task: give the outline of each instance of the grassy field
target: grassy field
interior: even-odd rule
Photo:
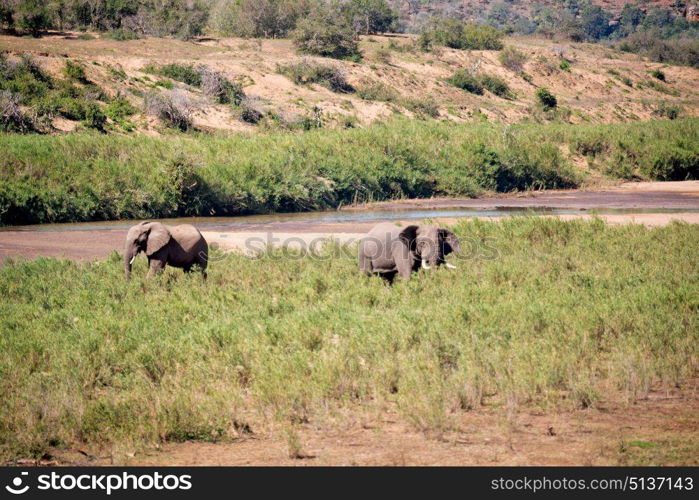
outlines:
[[[0,224],[11,224],[200,215],[225,215],[275,211],[294,211],[325,208],[356,202],[442,195],[473,196],[488,191],[573,187],[600,177],[672,180],[699,178],[699,120],[693,119],[611,125],[543,125],[459,124],[444,122],[398,120],[361,129],[340,131],[320,130],[302,134],[280,133],[252,136],[172,135],[159,138],[81,133],[59,136],[0,134]]]
[[[126,282],[119,256],[92,265],[47,259],[10,263],[0,269],[0,394],[0,458],[40,456],[51,447],[82,445],[127,450],[165,441],[232,439],[246,432],[276,426],[288,432],[290,449],[297,445],[294,426],[392,403],[414,428],[437,433],[453,428],[455,413],[478,410],[484,399],[505,413],[515,408],[568,409],[593,407],[602,401],[632,402],[646,393],[652,384],[679,385],[697,373],[699,337],[699,227],[676,223],[652,229],[634,225],[610,227],[598,220],[588,222],[516,217],[499,223],[463,222],[454,227],[464,246],[482,257],[461,261],[457,271],[440,270],[388,288],[380,280],[361,277],[351,254],[332,249],[321,258],[306,256],[282,259],[277,251],[256,260],[234,255],[211,263],[208,282],[171,270],[157,279],[144,282],[145,261],[137,260],[134,280]]]

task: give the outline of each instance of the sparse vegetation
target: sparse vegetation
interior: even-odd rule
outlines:
[[[203,66],[199,70],[201,82],[200,84],[203,94],[222,104],[230,103],[237,106],[245,96],[242,85],[238,83],[232,83],[222,74]]]
[[[511,96],[511,92],[509,86],[505,80],[497,76],[484,73],[474,74],[467,70],[459,70],[445,81],[461,89],[474,94],[482,95],[485,89],[498,96],[506,98]]]
[[[509,218],[499,222],[462,222],[453,228],[461,240],[478,249],[453,272],[419,273],[414,280],[390,288],[357,272],[355,251],[330,246],[316,259],[278,250],[254,260],[233,254],[210,265],[208,282],[172,270],[156,280],[124,280],[120,256],[91,264],[51,259],[12,262],[0,268],[1,320],[0,367],[4,398],[0,410],[0,458],[6,459],[38,457],[54,448],[128,445],[137,451],[144,445],[186,440],[218,441],[237,437],[241,428],[254,432],[267,428],[270,418],[283,429],[356,409],[367,411],[390,403],[402,420],[427,433],[450,430],[455,416],[487,403],[504,411],[546,407],[566,410],[597,405],[600,399],[625,402],[644,397],[650,384],[681,385],[697,371],[697,292],[699,227],[681,223],[650,229],[641,225],[609,226],[598,220],[588,222],[535,218]],[[296,456],[303,452],[298,436],[288,435],[289,451]],[[135,260],[135,276],[145,275],[145,259]]]
[[[499,60],[504,67],[516,73],[520,73],[523,71],[525,62],[527,61],[527,57],[525,53],[512,46],[506,46],[498,55]]]
[[[149,65],[142,69],[144,72],[166,77],[186,84],[195,87],[200,87],[202,82],[201,72],[198,68],[191,64],[186,64],[173,63],[160,66]]]
[[[392,88],[381,82],[375,82],[362,85],[357,87],[356,92],[359,97],[365,100],[374,101],[393,102],[398,99],[398,93]]]
[[[192,117],[194,110],[194,104],[182,91],[177,90],[154,92],[146,95],[144,101],[144,106],[146,112],[155,116],[161,120],[167,125],[182,131],[188,131],[192,126]]]
[[[666,80],[665,73],[659,69],[655,69],[650,71],[650,75],[655,78],[661,81],[665,82]]]
[[[494,94],[500,97],[507,98],[511,97],[511,91],[507,82],[503,79],[497,76],[483,73],[478,75],[479,76],[479,80],[484,88]]]
[[[483,85],[478,76],[467,70],[457,70],[451,77],[449,77],[446,81],[452,85],[468,92],[479,95],[483,95]]]
[[[84,67],[80,64],[69,60],[67,60],[65,64],[64,71],[64,75],[70,80],[80,82],[84,82],[86,79],[85,71]]]
[[[345,73],[340,67],[316,62],[310,59],[301,59],[299,61],[285,65],[277,65],[277,72],[287,77],[297,84],[308,84],[315,83],[323,86],[335,92],[342,93],[348,93],[353,91],[353,88],[347,81]]]
[[[550,110],[556,108],[558,103],[556,97],[546,88],[542,87],[537,90],[535,94],[539,103],[543,108],[545,110]]]

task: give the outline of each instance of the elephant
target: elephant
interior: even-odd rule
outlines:
[[[149,277],[162,271],[167,264],[174,267],[181,268],[188,273],[195,264],[199,266],[204,279],[206,279],[206,270],[208,262],[208,244],[198,229],[188,224],[173,226],[167,226],[158,222],[145,221],[130,228],[126,238],[124,257],[125,278],[130,279],[132,265],[138,253],[142,251],[146,254],[149,264]]]
[[[377,274],[392,283],[397,273],[404,279],[410,279],[412,272],[418,271],[420,267],[427,270],[445,264],[447,268],[453,269],[457,267],[445,262],[444,257],[451,253],[460,251],[460,245],[454,233],[449,230],[430,225],[426,226],[410,225],[403,227],[398,226],[393,223],[379,223],[359,242],[359,269],[368,276]]]

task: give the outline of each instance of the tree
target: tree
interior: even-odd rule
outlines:
[[[239,36],[247,38],[274,38],[286,36],[289,32],[295,28],[298,18],[306,14],[309,9],[309,3],[305,0],[225,0],[220,2],[213,8],[211,16],[211,27],[220,34]]]
[[[579,23],[581,29],[586,38],[592,40],[598,40],[607,36],[611,33],[612,29],[610,27],[609,23],[611,19],[611,15],[600,7],[596,5],[588,5],[581,11]]]
[[[357,35],[354,29],[341,14],[336,5],[322,5],[313,9],[308,16],[300,20],[292,34],[293,41],[300,52],[316,55],[341,59],[360,58]]]
[[[357,32],[366,35],[386,32],[391,30],[398,18],[397,12],[384,0],[350,0],[343,8],[351,24]]]
[[[20,28],[27,29],[35,37],[39,36],[40,31],[47,29],[51,27],[51,17],[45,2],[38,0],[26,0],[18,3],[16,12],[17,14],[17,21]]]

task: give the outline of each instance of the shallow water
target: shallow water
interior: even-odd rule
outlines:
[[[558,215],[587,213],[592,214],[641,214],[699,212],[699,209],[625,208],[606,208],[584,209],[550,207],[542,206],[538,207],[457,208],[383,209],[348,211],[328,211],[223,217],[199,217],[160,219],[148,219],[170,224],[192,224],[201,229],[234,230],[244,230],[250,226],[257,226],[272,223],[290,222],[297,223],[338,223],[367,222],[383,220],[396,220],[465,217],[486,217],[495,218],[510,216]],[[35,231],[40,232],[63,231],[80,231],[122,229],[127,229],[139,221],[129,220],[83,222],[0,227],[0,231]]]

